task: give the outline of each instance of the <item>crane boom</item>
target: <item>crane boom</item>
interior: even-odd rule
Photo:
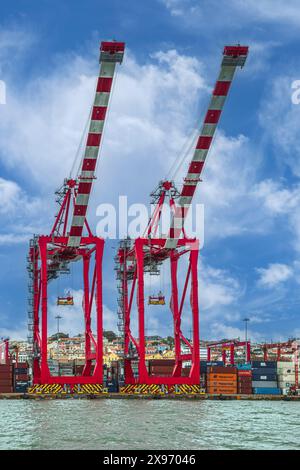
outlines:
[[[223,52],[223,57],[220,72],[212,94],[208,108],[196,146],[181,192],[171,223],[170,230],[166,241],[165,248],[172,249],[176,248],[180,236],[184,225],[185,218],[187,214],[197,187],[215,132],[218,123],[222,112],[235,71],[238,66],[243,67],[247,58],[248,50],[248,46],[225,46]]]
[[[123,59],[125,44],[124,42],[101,42],[100,51],[100,68],[94,102],[92,110],[84,157],[82,161],[80,174],[78,178],[78,187],[68,240],[68,247],[77,248],[80,244],[83,229],[85,222],[88,204],[93,182],[95,178],[95,171],[103,130],[106,115],[115,71],[116,63],[121,63]]]

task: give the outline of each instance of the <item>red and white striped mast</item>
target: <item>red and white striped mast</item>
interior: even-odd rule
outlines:
[[[171,249],[176,248],[178,241],[183,229],[186,216],[190,207],[199,182],[201,181],[201,176],[205,163],[220,117],[237,67],[243,67],[245,63],[248,53],[248,46],[225,46],[223,52],[223,57],[221,65],[221,69],[211,97],[207,112],[199,135],[194,153],[188,169],[177,205],[175,209],[175,213],[172,218],[171,225],[168,237],[166,241],[165,248]]]
[[[73,213],[68,241],[68,247],[77,247],[79,246],[85,222],[86,214],[95,173],[99,150],[103,133],[104,124],[109,102],[116,65],[122,62],[124,53],[124,42],[102,42],[100,50],[100,68],[89,128],[84,156],[81,166],[81,170],[78,179],[78,188]]]

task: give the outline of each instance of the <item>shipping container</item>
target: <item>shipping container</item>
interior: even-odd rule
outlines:
[[[209,382],[207,383],[207,387],[214,387],[231,388],[236,388],[237,386],[238,385],[234,382],[223,382],[219,381],[217,382]]]
[[[264,375],[253,373],[252,376],[252,380],[255,381],[276,381],[277,379],[277,375],[276,373],[272,374],[262,374]]]
[[[268,388],[270,387],[266,388],[253,388],[253,393],[256,394],[274,395],[281,395],[281,389],[276,387],[272,388]]]
[[[207,373],[210,374],[210,373],[221,374],[237,374],[237,370],[235,367],[225,366],[209,366],[207,369]]]
[[[200,372],[202,373],[206,373],[207,369],[207,367],[212,366],[223,366],[224,364],[224,362],[222,361],[202,361],[201,359],[200,364]]]
[[[277,372],[277,370],[276,369],[268,368],[255,368],[257,369],[252,369],[252,374],[255,375],[261,375],[276,374]]]
[[[15,381],[28,381],[29,379],[29,375],[27,374],[17,374],[19,375],[15,375],[14,378]]]
[[[238,370],[237,373],[239,377],[251,377],[252,375],[252,370]]]
[[[29,367],[29,363],[27,362],[20,362],[16,363],[17,362],[13,363],[13,367],[18,368],[27,368]]]
[[[267,368],[272,368],[274,372],[274,369],[277,369],[277,362],[275,361],[252,361],[251,364],[252,369]]]
[[[0,364],[0,373],[4,373],[12,371],[12,365],[8,364]]]
[[[255,388],[277,388],[277,381],[252,381],[252,387]]]
[[[238,381],[243,382],[243,381],[245,382],[250,381],[251,383],[252,378],[252,374],[248,375],[238,375]]]
[[[0,387],[0,393],[13,393],[13,387],[11,386],[6,386],[8,387],[2,386],[4,387]]]
[[[14,374],[27,374],[28,372],[28,367],[24,368],[21,368],[17,367],[19,368],[14,368]]]
[[[230,388],[226,388],[218,387],[217,388],[211,387],[212,388],[208,388],[207,391],[208,394],[221,394],[228,395],[237,394],[237,389],[234,387]]]
[[[249,363],[245,364],[245,363],[243,364],[237,364],[236,366],[239,372],[240,371],[251,370],[251,364]]]
[[[117,381],[109,381],[104,384],[104,385],[108,390],[109,393],[117,393],[119,390],[119,386]]]
[[[0,384],[2,381],[6,381],[8,380],[12,381],[13,379],[13,375],[11,374],[2,374],[0,377]]]

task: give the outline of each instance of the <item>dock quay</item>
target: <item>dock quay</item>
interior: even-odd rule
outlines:
[[[155,394],[132,394],[114,393],[92,394],[39,394],[17,393],[0,393],[0,399],[10,399],[14,400],[19,399],[31,399],[29,400],[52,399],[122,399],[171,400],[244,400],[285,401],[300,401],[300,396],[272,395],[234,394],[230,395],[214,394],[161,394],[163,395]]]

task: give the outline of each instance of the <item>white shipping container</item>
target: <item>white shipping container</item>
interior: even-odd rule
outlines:
[[[278,374],[278,381],[287,381],[285,382],[294,381],[295,383],[295,374],[290,374],[290,373],[288,374]]]
[[[207,348],[200,348],[200,360],[207,360]]]

